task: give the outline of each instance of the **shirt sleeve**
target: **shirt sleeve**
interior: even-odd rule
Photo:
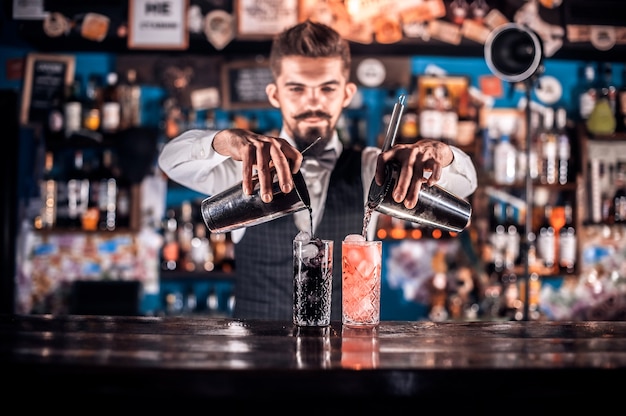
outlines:
[[[454,156],[453,162],[442,170],[442,175],[437,184],[443,188],[454,194],[464,198],[469,196],[477,189],[477,175],[475,166],[470,156],[455,146],[450,146]]]
[[[159,168],[169,179],[197,192],[209,195],[219,192],[233,185],[242,180],[241,163],[226,156],[221,155],[214,150],[212,146],[216,131],[188,130],[166,143],[159,154],[158,161]]]
[[[440,180],[436,183],[441,187],[458,196],[464,198],[469,196],[477,189],[477,175],[475,166],[470,156],[455,146],[450,146],[454,156],[453,162],[442,170],[442,174]],[[377,159],[380,149],[373,147],[364,148],[362,159],[362,176],[366,199],[371,182],[374,178]]]

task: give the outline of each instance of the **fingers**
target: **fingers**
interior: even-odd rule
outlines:
[[[293,188],[292,172],[297,172],[300,168],[302,160],[302,155],[284,139],[261,135],[249,131],[238,129],[229,130],[230,135],[228,143],[228,153],[233,159],[242,161],[242,187],[245,194],[250,195],[254,192],[254,181],[258,178],[259,190],[263,202],[270,202],[273,198],[272,186],[276,175],[281,190],[286,193],[291,192]]]
[[[381,153],[378,157],[376,167],[375,176],[375,180],[378,186],[382,186],[385,180],[386,174],[386,170],[385,166],[387,162],[388,158],[389,152],[384,152],[386,153]]]
[[[424,181],[423,174],[423,165],[419,158],[419,153],[412,151],[402,153],[404,156],[400,165],[396,186],[394,187],[392,197],[398,203],[403,203],[406,208],[410,209],[416,206],[422,182]]]
[[[269,202],[273,199],[272,190],[272,186],[274,171],[271,157],[270,156],[270,149],[266,146],[256,146],[256,158],[257,162],[256,167],[259,182],[261,199],[265,202]]]
[[[256,148],[247,146],[240,153],[242,164],[242,184],[243,192],[247,195],[252,195],[254,186],[253,181],[255,158]]]
[[[384,180],[384,163],[393,160],[398,166],[397,182],[392,195],[395,202],[404,204],[406,208],[411,209],[415,207],[419,196],[419,192],[423,183],[431,186],[440,180],[444,166],[450,163],[452,152],[446,144],[438,141],[424,140],[411,144],[397,145],[379,157],[376,172],[376,181],[380,186]]]
[[[302,155],[294,148],[286,143],[282,148],[272,147],[270,150],[270,154],[276,173],[280,188],[283,193],[288,193],[292,191],[293,187],[293,183],[292,174],[299,170],[302,160]]]

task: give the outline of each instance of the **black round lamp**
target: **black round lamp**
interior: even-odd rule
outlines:
[[[509,23],[498,27],[490,33],[485,43],[484,50],[485,59],[489,68],[495,75],[503,80],[511,82],[520,82],[528,80],[543,70],[543,63],[542,43],[536,33],[524,26],[513,23]]]

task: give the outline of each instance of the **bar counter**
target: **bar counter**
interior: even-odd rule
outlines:
[[[15,315],[0,315],[0,368],[4,380],[3,397],[29,392],[33,398],[31,406],[67,403],[68,399],[97,400],[98,408],[120,403],[158,409],[165,402],[212,404],[228,401],[232,407],[253,401],[264,403],[300,398],[313,405],[320,399],[352,399],[364,409],[375,403],[384,403],[387,409],[412,403],[423,405],[441,405],[443,410],[465,409],[495,410],[494,406],[505,406],[532,414],[541,413],[541,400],[558,405],[559,414],[568,409],[580,411],[582,405],[595,405],[594,409],[618,403],[624,398],[623,380],[626,375],[626,322],[468,322],[384,321],[375,329],[360,330],[343,327],[339,321],[324,329],[298,330],[290,322],[252,321],[206,317],[155,317]]]

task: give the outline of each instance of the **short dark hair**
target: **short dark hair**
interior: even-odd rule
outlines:
[[[291,27],[286,29],[274,37],[271,48],[269,61],[272,72],[275,79],[280,75],[281,63],[282,58],[286,56],[299,56],[315,58],[326,57],[340,57],[343,63],[344,70],[349,74],[351,62],[350,46],[348,42],[339,35],[339,33],[330,27],[321,23],[306,20]]]

